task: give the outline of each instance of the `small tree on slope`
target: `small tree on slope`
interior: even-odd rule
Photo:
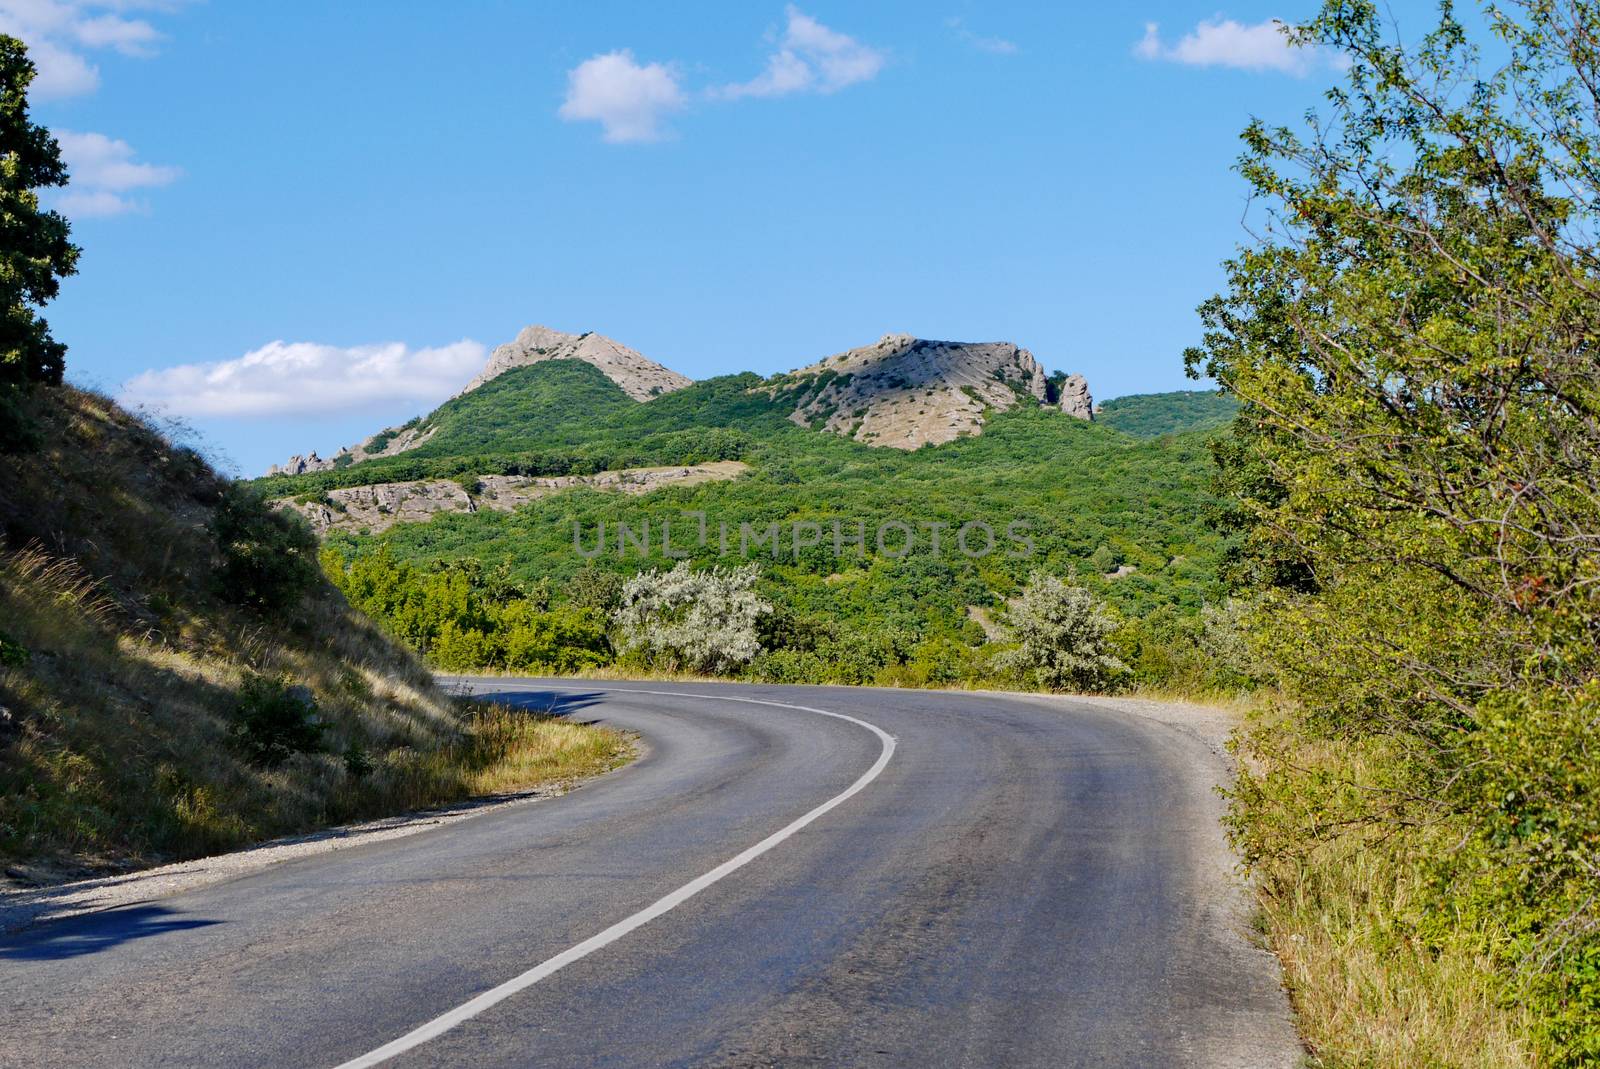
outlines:
[[[14,37],[0,34],[0,221],[0,337],[0,385],[34,382],[59,383],[63,375],[65,346],[52,338],[47,324],[35,310],[58,294],[60,278],[75,273],[79,249],[68,240],[70,226],[60,213],[40,210],[38,189],[65,185],[68,178],[56,139],[43,127],[30,122],[26,92],[36,73],[24,44]]]

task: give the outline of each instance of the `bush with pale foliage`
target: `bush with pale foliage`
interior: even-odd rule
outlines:
[[[655,668],[721,675],[749,662],[760,652],[756,623],[772,609],[753,589],[760,572],[754,564],[730,569],[694,570],[684,561],[669,571],[644,571],[627,580],[614,620],[620,635],[620,647],[625,651],[640,654]]]
[[[1005,621],[1016,647],[1003,656],[1002,665],[1020,671],[1028,682],[1053,690],[1096,692],[1114,689],[1129,673],[1128,667],[1111,653],[1110,636],[1117,624],[1090,591],[1036,571],[1008,610]]]

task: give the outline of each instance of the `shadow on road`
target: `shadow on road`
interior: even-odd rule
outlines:
[[[479,699],[512,706],[534,712],[557,717],[567,717],[604,701],[607,696],[605,692],[599,691],[568,692],[544,690],[534,687],[524,689],[488,692],[476,695]]]
[[[181,917],[165,907],[146,905],[135,905],[53,922],[0,941],[0,960],[40,961],[65,959],[97,953],[124,943],[165,933],[211,926],[222,922],[214,920]]]

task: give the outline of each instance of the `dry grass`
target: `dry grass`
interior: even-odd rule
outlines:
[[[627,759],[630,742],[614,732],[500,709],[463,708],[437,688],[423,665],[324,584],[288,612],[265,614],[237,607],[214,579],[219,549],[206,526],[223,484],[204,462],[98,395],[64,388],[38,392],[36,408],[44,447],[25,456],[0,458],[0,644],[0,849],[0,861],[29,865],[40,878],[71,877],[204,855],[287,834],[493,793],[547,786],[604,771]],[[269,769],[251,763],[237,744],[241,686],[261,676],[304,687],[324,728],[321,746]]]
[[[1313,1052],[1310,1065],[1332,1069],[1530,1069],[1542,1063],[1531,1040],[1534,1021],[1506,992],[1483,949],[1498,933],[1451,930],[1444,945],[1427,946],[1414,930],[1426,907],[1429,880],[1424,860],[1450,848],[1442,831],[1364,827],[1350,829],[1309,849],[1265,860],[1256,869],[1265,932],[1280,958],[1301,1031]],[[1304,740],[1288,758],[1303,772],[1329,772],[1360,782],[1373,782],[1380,755]],[[1251,820],[1266,837],[1289,835],[1304,819],[1308,799],[1267,794],[1254,804]]]
[[[629,738],[613,729],[571,722],[555,716],[528,713],[497,704],[475,704],[466,721],[468,742],[462,751],[446,757],[447,763],[465,770],[464,786],[469,795],[494,795],[553,785],[566,785],[619,767],[633,756],[634,746]]]

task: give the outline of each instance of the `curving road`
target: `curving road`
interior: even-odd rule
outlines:
[[[198,891],[35,927],[0,939],[0,1066],[328,1066],[377,1063],[395,1066],[1029,1066],[1286,1068],[1300,1062],[1273,958],[1251,944],[1245,907],[1219,832],[1221,757],[1175,713],[1156,718],[1091,703],[992,695],[858,689],[479,680],[474,688],[639,732],[648,750],[637,763],[559,799],[502,809],[435,831],[297,860]]]

